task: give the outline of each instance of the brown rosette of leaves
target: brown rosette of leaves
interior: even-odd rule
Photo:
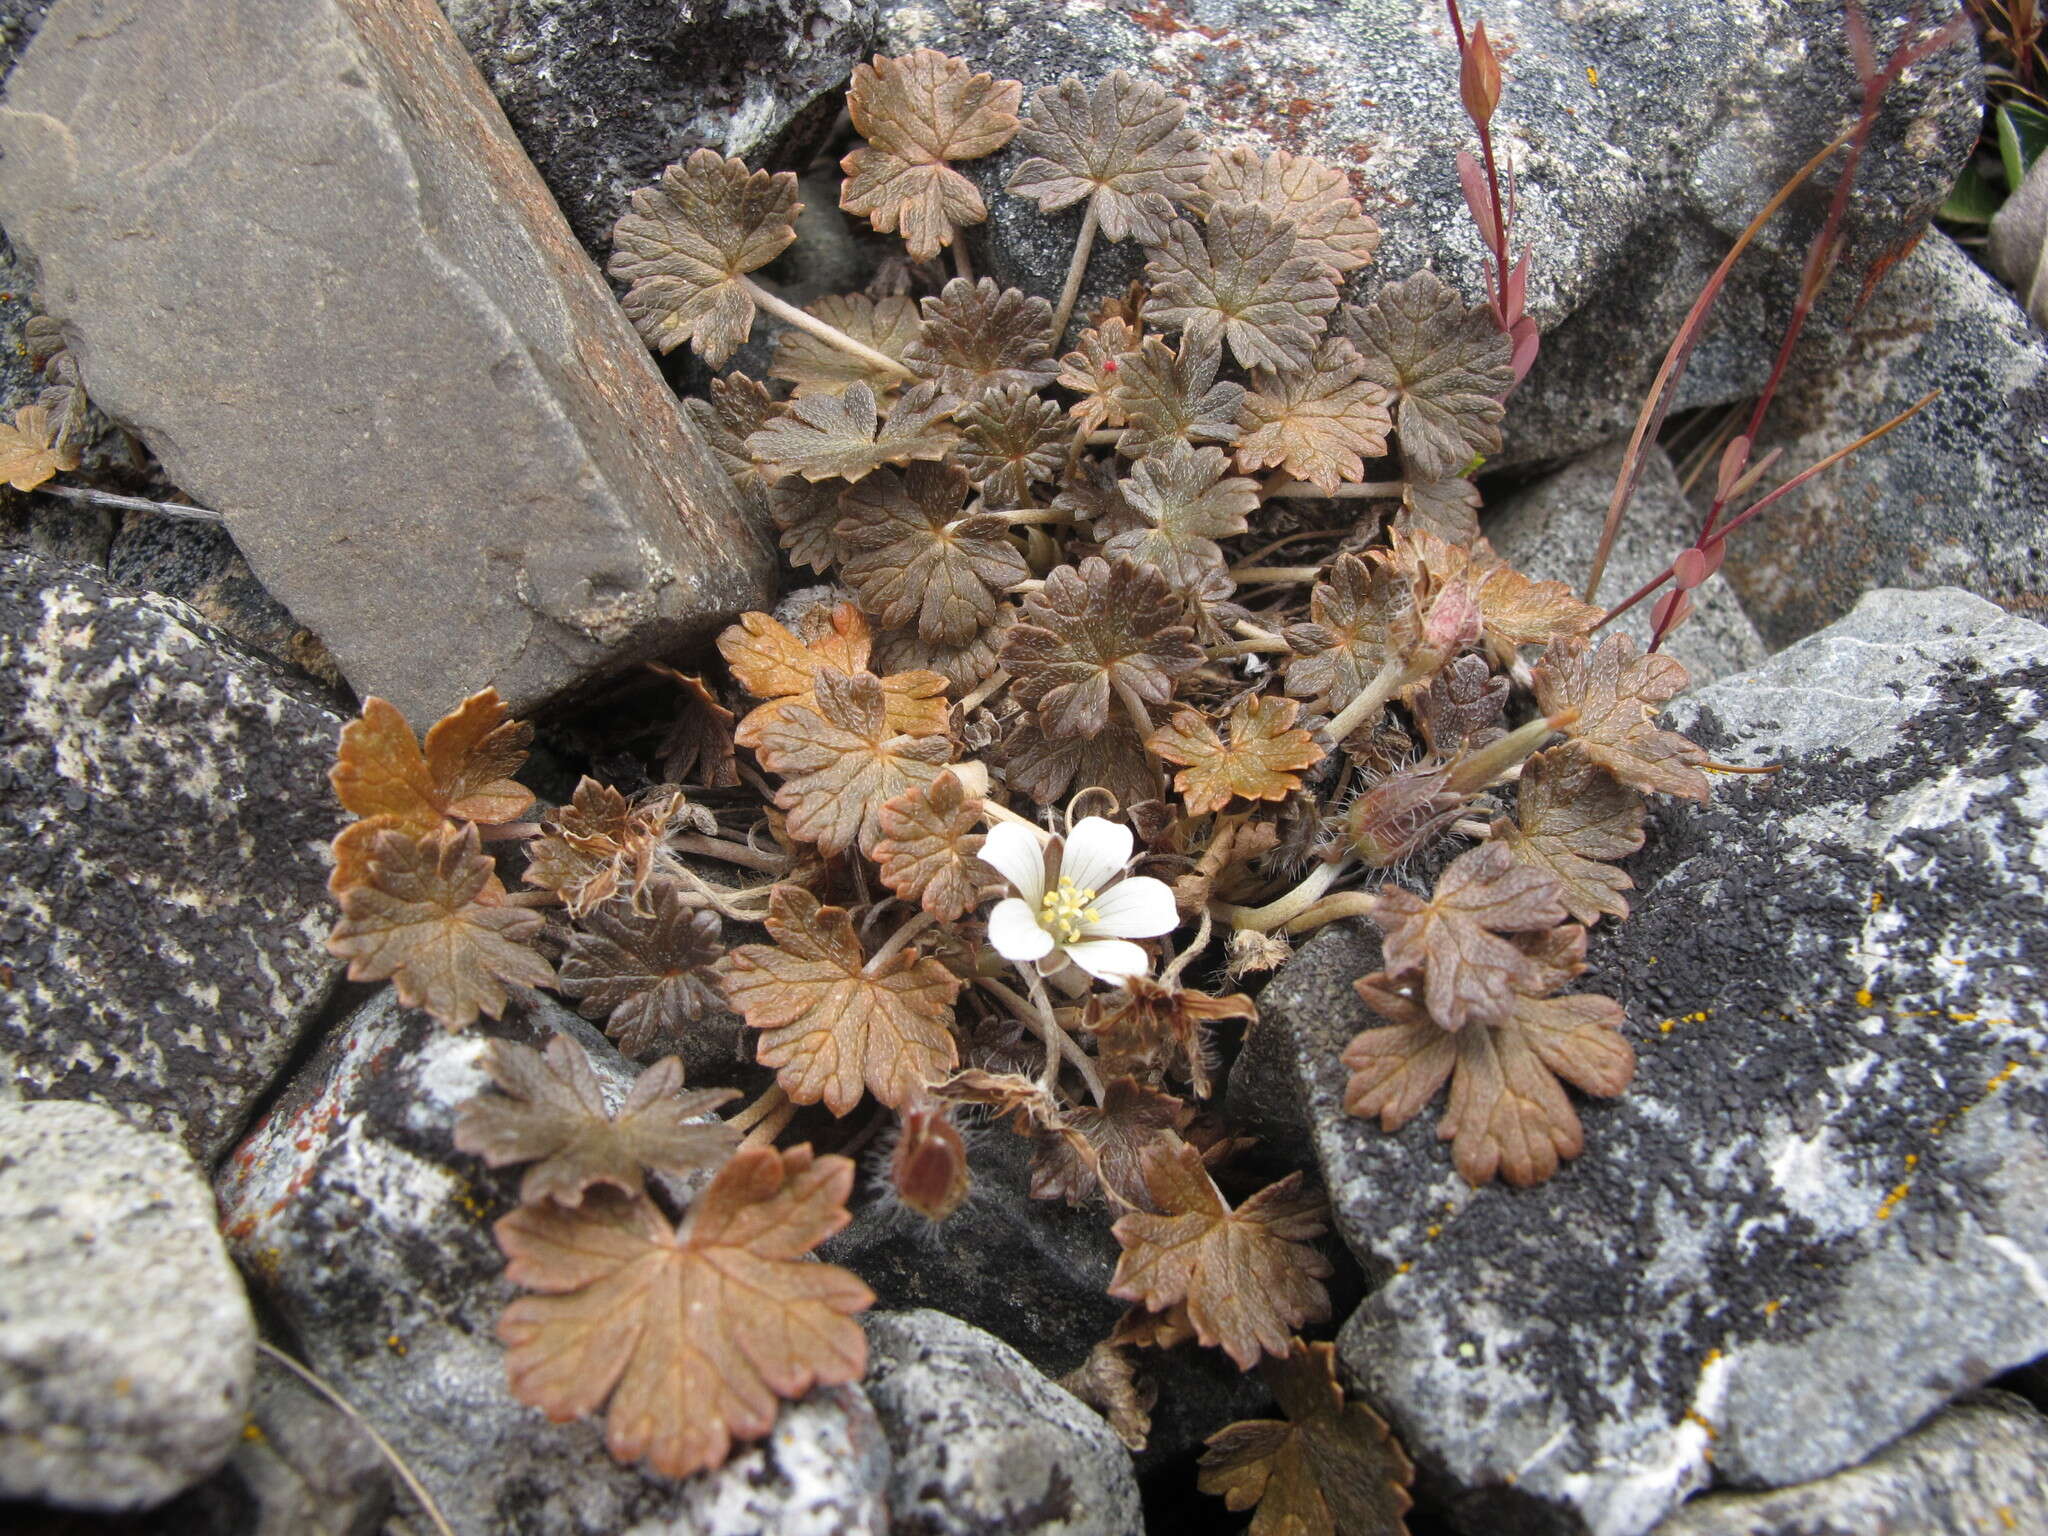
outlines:
[[[1201,182],[1199,202],[1203,212],[1217,205],[1258,206],[1274,219],[1292,222],[1296,235],[1296,253],[1322,263],[1337,278],[1368,264],[1382,236],[1379,228],[1351,195],[1344,173],[1316,159],[1278,150],[1264,156],[1247,144],[1217,150]]]
[[[648,669],[676,685],[683,699],[655,751],[656,768],[665,782],[681,784],[694,781],[711,788],[736,786],[740,781],[735,767],[734,714],[718,702],[702,679],[650,661]]]
[[[11,424],[0,422],[0,480],[20,492],[33,491],[58,473],[76,470],[80,461],[76,448],[64,441],[64,414],[40,402],[19,407]]]
[[[1225,341],[1236,360],[1247,367],[1300,368],[1308,365],[1327,316],[1337,305],[1335,281],[1322,263],[1295,252],[1295,228],[1255,207],[1219,205],[1200,227],[1185,220],[1174,220],[1146,269],[1154,291],[1147,318],[1162,327],[1181,327],[1187,344],[1201,349]]]
[[[942,770],[929,785],[918,786],[881,806],[882,838],[873,851],[883,882],[902,899],[919,903],[942,922],[955,922],[978,904],[983,887],[998,884],[1000,877],[976,857],[984,840],[980,798],[969,795],[956,774]]]
[[[1390,656],[1410,654],[1421,643],[1421,627],[1412,586],[1383,551],[1363,555],[1342,554],[1331,567],[1327,579],[1311,588],[1310,623],[1290,626],[1283,634],[1294,654],[1286,673],[1286,692],[1303,699],[1325,699],[1332,709],[1342,709],[1371,684]]]
[[[1198,588],[1208,573],[1225,573],[1227,564],[1217,541],[1247,532],[1249,516],[1259,508],[1258,486],[1253,480],[1228,475],[1229,459],[1219,447],[1195,448],[1178,441],[1136,463],[1121,490],[1122,511],[1109,511],[1095,522],[1094,533],[1104,540],[1104,556],[1155,566],[1178,588]]]
[[[1246,694],[1233,705],[1228,721],[1229,740],[1225,741],[1206,718],[1191,709],[1178,712],[1168,727],[1150,738],[1151,751],[1169,762],[1183,765],[1174,782],[1192,816],[1222,811],[1233,798],[1280,802],[1301,785],[1300,772],[1320,761],[1326,753],[1307,731],[1294,725],[1301,706],[1292,700]]]
[[[736,1440],[759,1439],[773,1427],[780,1399],[798,1399],[817,1386],[857,1381],[867,1369],[866,1340],[853,1315],[873,1304],[873,1293],[856,1276],[833,1265],[807,1261],[805,1255],[846,1225],[854,1165],[844,1157],[814,1158],[808,1145],[784,1152],[765,1147],[746,1148],[729,1160],[677,1229],[648,1201],[599,1192],[572,1208],[550,1202],[520,1207],[495,1225],[511,1282],[535,1294],[512,1301],[499,1322],[514,1397],[563,1421],[610,1404],[604,1440],[614,1458],[674,1479],[723,1464]]]
[[[1155,336],[1146,336],[1135,353],[1120,356],[1110,399],[1128,424],[1116,443],[1118,453],[1136,460],[1170,447],[1173,443],[1203,441],[1230,443],[1239,436],[1238,418],[1245,393],[1243,386],[1217,380],[1221,365],[1220,345],[1185,337],[1177,350]]]
[[[1301,1173],[1290,1174],[1233,1209],[1222,1196],[1195,1146],[1162,1136],[1145,1147],[1141,1162],[1154,1210],[1123,1215],[1111,1229],[1124,1251],[1109,1289],[1111,1295],[1139,1303],[1152,1315],[1183,1307],[1188,1324],[1202,1345],[1222,1348],[1242,1370],[1249,1370],[1264,1354],[1287,1355],[1295,1328],[1329,1316],[1329,1298],[1322,1283],[1333,1267],[1312,1244],[1326,1229],[1323,1197],[1303,1192]]]
[[[748,338],[757,308],[746,274],[774,259],[795,240],[794,219],[801,210],[794,173],[750,172],[742,161],[699,148],[681,164],[669,166],[655,185],[633,192],[629,211],[615,225],[610,275],[631,285],[621,304],[649,344],[665,354],[687,340],[716,369]]]
[[[1054,568],[1041,591],[1027,595],[1023,619],[1011,629],[1000,658],[1014,680],[1013,691],[1049,736],[1095,738],[1110,723],[1112,698],[1122,697],[1133,712],[1133,726],[1146,705],[1170,702],[1175,679],[1206,659],[1184,619],[1184,604],[1158,570],[1121,560],[1112,563],[1091,555],[1079,565]],[[1143,722],[1145,736],[1151,733],[1149,716]]]
[[[868,669],[874,644],[866,620],[852,603],[807,610],[794,632],[766,613],[747,613],[719,635],[718,647],[741,687],[764,703],[749,713],[734,731],[740,746],[759,748],[765,732],[797,708],[815,709],[817,676],[826,671],[847,675]],[[946,730],[945,679],[934,673],[912,671],[881,678],[889,726],[902,734],[923,736]]]
[[[1661,653],[1639,655],[1632,637],[1611,633],[1589,657],[1586,641],[1572,637],[1554,642],[1534,669],[1538,704],[1547,714],[1576,708],[1577,721],[1567,728],[1570,749],[1635,789],[1705,801],[1710,787],[1699,766],[1707,760],[1706,752],[1682,735],[1660,729],[1655,722],[1661,706],[1685,688],[1689,678],[1681,662]]]
[[[900,230],[913,260],[931,260],[963,227],[984,221],[988,211],[977,186],[949,163],[983,157],[1006,145],[1018,131],[1022,84],[972,72],[966,61],[924,48],[897,59],[877,55],[871,64],[856,66],[846,104],[854,127],[868,142],[841,159],[846,181],[839,200],[843,210],[867,217],[875,229],[885,233]]]
[[[1159,243],[1173,215],[1173,203],[1195,195],[1209,161],[1198,134],[1184,125],[1186,104],[1154,82],[1138,79],[1118,68],[1091,88],[1072,76],[1036,92],[1017,138],[1031,156],[1014,169],[1005,187],[1013,195],[1033,199],[1047,215],[1090,198],[1098,226],[1107,239]]]
[[[846,909],[822,905],[808,891],[780,884],[773,889],[766,925],[774,944],[739,946],[724,961],[723,978],[728,996],[752,1027],[761,1031],[757,1060],[777,1071],[778,1084],[799,1105],[823,1101],[836,1116],[851,1112],[866,1091],[891,1108],[902,1108],[945,1079],[959,1059],[951,1025],[954,1000],[962,983],[940,964],[906,947],[870,971]]]
[[[1512,346],[1485,305],[1467,306],[1457,291],[1426,270],[1382,288],[1372,303],[1363,309],[1348,306],[1343,314],[1344,331],[1363,359],[1365,377],[1390,392],[1396,401],[1395,421],[1407,473],[1423,480],[1440,480],[1464,474],[1476,456],[1498,452],[1505,397],[1513,385]]]
[[[351,981],[391,980],[403,1005],[422,1008],[450,1030],[467,1026],[481,1013],[497,1018],[508,1001],[507,988],[553,985],[555,970],[527,945],[543,927],[539,912],[484,899],[493,880],[493,861],[480,852],[477,827],[442,825],[420,837],[397,830],[379,830],[371,837],[364,862],[365,882],[339,893],[344,915],[326,943],[330,952],[348,960]]]
[[[1008,538],[1008,521],[993,514],[961,515],[968,492],[968,474],[954,465],[917,465],[904,474],[881,470],[847,495],[836,535],[848,555],[842,574],[859,595],[862,607],[888,626],[912,626],[928,641],[960,645],[998,621],[1006,588],[1029,577],[1030,568]]]
[[[690,1025],[724,1003],[712,967],[724,952],[720,921],[714,913],[688,906],[678,885],[663,885],[654,891],[649,912],[643,914],[620,902],[606,903],[583,918],[583,930],[570,936],[559,964],[561,990],[587,1019],[604,1020],[605,1031],[627,1056],[637,1056],[663,1037],[684,1034]]]
[[[773,377],[792,383],[796,398],[814,394],[840,394],[852,383],[866,383],[884,401],[901,383],[900,378],[793,325],[778,335],[770,371]],[[805,307],[808,313],[850,338],[901,362],[909,345],[915,340],[921,323],[917,303],[905,296],[871,299],[863,294],[824,295]]]
[[[1525,764],[1518,782],[1514,817],[1494,821],[1490,836],[1510,849],[1517,862],[1554,876],[1562,886],[1561,899],[1575,921],[1591,925],[1603,915],[1625,920],[1630,909],[1621,892],[1633,888],[1633,880],[1614,863],[1643,847],[1646,804],[1638,793],[1568,748],[1535,754]]]
[[[457,1109],[455,1146],[497,1168],[530,1162],[518,1195],[523,1205],[550,1200],[574,1207],[593,1186],[609,1186],[634,1197],[645,1193],[645,1171],[682,1177],[717,1167],[738,1147],[739,1133],[709,1114],[739,1094],[729,1089],[683,1092],[683,1069],[677,1057],[666,1057],[639,1074],[615,1115],[607,1110],[603,1092],[584,1048],[568,1036],[556,1036],[543,1052],[510,1040],[491,1041],[481,1061],[500,1093],[471,1097]]]
[[[878,409],[875,394],[867,382],[855,381],[838,394],[817,394],[792,402],[786,411],[746,438],[746,447],[767,476],[799,475],[812,483],[832,479],[856,482],[884,464],[904,465],[916,460],[942,460],[952,449],[958,437],[944,419],[948,405],[930,386],[914,388],[898,399],[884,418]]]
[[[1307,1344],[1297,1339],[1289,1353],[1264,1360],[1260,1373],[1286,1417],[1281,1420],[1239,1421],[1210,1436],[1200,1463],[1198,1488],[1223,1498],[1231,1511],[1256,1509],[1247,1536],[1405,1536],[1414,1466],[1381,1418],[1362,1402],[1348,1401],[1336,1375],[1335,1349],[1329,1343]]]
[[[1194,1117],[1194,1111],[1177,1098],[1125,1076],[1107,1082],[1102,1103],[1069,1110],[1063,1117],[1064,1133],[1040,1138],[1031,1166],[1030,1195],[1036,1199],[1060,1199],[1070,1206],[1082,1206],[1107,1193],[1113,1204],[1125,1209],[1154,1210],[1142,1163],[1142,1153],[1160,1134],[1184,1132]]]
[[[1051,353],[1051,307],[1045,300],[1014,289],[1001,289],[988,277],[974,283],[957,277],[946,284],[939,295],[922,300],[923,323],[917,340],[905,350],[905,364],[922,378],[934,383],[945,401],[966,401],[983,392],[1014,386],[1034,390],[1053,381],[1059,368]]]
[[[1396,886],[1383,886],[1374,908],[1373,919],[1383,930],[1383,954],[1388,973],[1400,977],[1421,976],[1427,1012],[1446,1031],[1458,1031],[1469,1022],[1499,1023],[1516,1008],[1514,982],[1528,978],[1530,962],[1522,949],[1503,935],[1546,931],[1566,920],[1560,884],[1554,876],[1518,863],[1504,844],[1489,842],[1463,852],[1445,868],[1427,902]]]
[[[1209,1027],[1225,1020],[1255,1020],[1258,1014],[1252,999],[1241,993],[1217,997],[1180,985],[1177,979],[1133,976],[1114,992],[1090,997],[1085,1018],[1105,1071],[1127,1070],[1151,1079],[1169,1074],[1187,1080],[1196,1098],[1208,1098],[1212,1090],[1210,1071],[1214,1060]]]
[[[670,859],[665,846],[669,833],[682,827],[706,834],[717,832],[715,819],[700,807],[691,806],[680,792],[662,785],[630,800],[615,789],[587,776],[580,780],[570,803],[547,814],[540,834],[527,845],[526,883],[553,891],[562,898],[570,915],[579,919],[619,894],[643,910],[649,884]]]
[[[943,734],[902,734],[891,724],[882,680],[867,672],[844,674],[827,668],[816,675],[814,705],[790,704],[760,735],[757,753],[764,767],[783,779],[774,803],[788,814],[788,835],[834,855],[855,846],[871,857],[880,836],[882,803],[928,782],[951,760],[951,743]]]
[[[1274,465],[1332,495],[1341,483],[1362,481],[1365,459],[1384,456],[1392,424],[1385,390],[1364,378],[1364,365],[1353,347],[1340,337],[1325,338],[1304,367],[1280,371],[1254,370],[1252,391],[1244,398],[1238,418],[1243,431],[1234,448],[1239,469],[1250,471]]]
[[[964,438],[955,459],[994,510],[1027,506],[1033,484],[1057,481],[1072,437],[1059,406],[1019,384],[988,392],[958,409],[954,416]]]

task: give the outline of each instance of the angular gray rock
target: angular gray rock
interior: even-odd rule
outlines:
[[[1772,1491],[1715,1493],[1694,1500],[1656,1528],[1655,1536],[1863,1536],[1883,1532],[1911,1533],[1915,1536],[1976,1536],[1981,1533],[2033,1531],[2048,1523],[2048,1419],[2024,1400],[1997,1390],[1971,1395],[1860,1465],[1818,1481]]]
[[[871,1407],[857,1386],[822,1390],[784,1412],[769,1439],[738,1451],[720,1472],[673,1483],[611,1461],[596,1420],[556,1424],[512,1398],[494,1325],[512,1295],[490,1223],[510,1207],[518,1170],[494,1173],[451,1146],[455,1106],[488,1086],[478,1060],[488,1038],[479,1031],[451,1035],[383,989],[336,1028],[225,1166],[216,1184],[230,1246],[255,1290],[299,1343],[303,1360],[356,1404],[376,1404],[376,1422],[459,1530],[523,1536],[836,1536],[883,1536],[889,1453]],[[490,1033],[539,1045],[560,1031],[586,1043],[608,1090],[622,1093],[634,1070],[576,1016],[544,999],[514,1006]]]
[[[1320,933],[1261,995],[1262,1028],[1293,1072],[1344,1237],[1381,1284],[1342,1331],[1346,1365],[1390,1420],[1460,1529],[1638,1535],[1711,1480],[1751,1487],[1807,1482],[1860,1460],[1962,1392],[2048,1351],[2048,1103],[2038,1061],[2048,1042],[2045,810],[2048,806],[2048,631],[1957,590],[1873,593],[1848,618],[1769,661],[1677,700],[1666,716],[1726,763],[1779,763],[1775,776],[1716,780],[1711,805],[1658,805],[1625,924],[1596,931],[1583,987],[1621,1000],[1640,1062],[1634,1085],[1617,1102],[1581,1102],[1586,1151],[1540,1188],[1465,1187],[1436,1138],[1437,1105],[1392,1136],[1342,1113],[1342,1045],[1372,1020],[1350,984],[1378,961],[1377,941],[1348,927]]]
[[[344,819],[324,785],[341,719],[223,640],[182,603],[121,591],[90,575],[28,555],[0,552],[0,871],[0,957],[13,973],[0,992],[0,1096],[96,1099],[147,1125],[178,1135],[205,1162],[225,1150],[326,999],[341,968],[323,949],[332,918],[324,846]]]
[[[106,1108],[82,1103],[0,1103],[0,1498],[36,1499],[84,1509],[127,1510],[157,1505],[215,1472],[240,1438],[252,1386],[255,1329],[246,1294],[215,1228],[213,1203],[204,1178],[173,1139],[131,1127]]]
[[[885,1429],[894,1460],[889,1493],[895,1532],[920,1536],[1137,1536],[1144,1528],[1130,1455],[1099,1415],[1047,1379],[1014,1349],[979,1329],[938,1311],[869,1313],[863,1320],[872,1353],[864,1386]]]
[[[612,228],[631,194],[695,148],[709,147],[760,168],[802,170],[834,123],[840,90],[875,41],[876,0],[754,0],[707,6],[680,0],[440,0],[575,231],[594,256],[608,255]]]
[[[175,483],[220,512],[263,583],[327,644],[358,691],[384,695],[423,723],[488,683],[522,711],[607,667],[692,641],[765,596],[772,548],[702,445],[432,0],[321,0],[283,8],[262,0],[59,0],[12,76],[0,115],[0,222],[37,267],[40,304],[62,323],[93,399],[149,442]]]
[[[1536,579],[1562,581],[1581,592],[1604,525],[1608,503],[1626,444],[1625,439],[1577,460],[1487,511],[1483,530],[1496,549],[1518,569]],[[1661,572],[1697,533],[1701,515],[1686,499],[1668,455],[1653,443],[1646,452],[1646,466],[1612,548],[1598,596],[1607,604],[1618,603]],[[1718,574],[1693,592],[1694,613],[1669,636],[1663,648],[1686,666],[1695,685],[1763,662],[1769,651],[1723,576]],[[1612,627],[1648,646],[1654,598],[1639,604]]]
[[[2048,342],[2006,291],[1945,236],[1935,231],[1890,272],[1848,331],[1841,352],[1793,375],[1762,441],[1780,448],[1786,477],[1841,449],[1935,390],[1941,394],[1914,419],[1825,472],[1732,537],[1725,571],[1771,644],[1784,645],[1842,616],[1871,588],[1957,585],[2024,615],[2048,609]]]
[[[1709,270],[1774,187],[1847,123],[1857,102],[1839,5],[1556,4],[1510,0],[1485,7],[1489,33],[1514,45],[1495,131],[1517,170],[1520,240],[1533,247],[1529,309],[1552,339],[1510,411],[1504,462],[1582,453],[1626,430],[1677,324]],[[1333,6],[1309,0],[1221,0],[1196,8],[1029,0],[986,6],[885,0],[883,47],[938,46],[1035,89],[1069,74],[1089,78],[1121,66],[1188,99],[1192,120],[1218,139],[1311,153],[1346,171],[1386,233],[1362,287],[1427,266],[1477,299],[1483,254],[1458,185],[1455,152],[1476,145],[1460,109],[1455,41],[1441,5]],[[1975,142],[1980,120],[1975,50],[1963,40],[1921,65],[1887,103],[1855,207],[1863,260],[1924,224]],[[1762,383],[1781,322],[1749,323],[1795,277],[1802,238],[1795,228],[1741,275],[1728,301],[1728,322],[1706,340],[1680,407],[1733,399]],[[1079,223],[1079,208],[1046,220],[1034,205],[995,191],[1026,152],[1017,145],[969,167],[989,193],[986,264],[1003,282],[1056,294]],[[1087,295],[1114,292],[1135,273],[1139,257],[1126,245],[1096,255]],[[1890,44],[1908,0],[1872,5],[1881,47]],[[1956,15],[1955,0],[1917,8],[1933,23]]]

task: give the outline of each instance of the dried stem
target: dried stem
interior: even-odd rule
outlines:
[[[964,235],[956,233],[952,246],[955,275],[962,280],[970,283],[974,282],[974,272]]]
[[[742,1138],[741,1147],[771,1146],[793,1119],[798,1107],[794,1102],[786,1101],[762,1119]]]
[[[1052,317],[1051,332],[1054,353],[1059,353],[1073,313],[1098,229],[1097,199],[1100,190],[1090,196],[1058,304]]]
[[[89,488],[47,483],[37,488],[38,493],[109,510],[139,512],[184,520],[225,525],[226,521],[222,513],[201,507],[168,503],[107,492]]]
[[[1282,925],[1280,931],[1290,935],[1309,933],[1331,922],[1355,916],[1371,916],[1378,898],[1375,894],[1361,891],[1346,891],[1324,897]]]
[[[1310,583],[1321,579],[1326,569],[1321,565],[1305,566],[1263,566],[1247,565],[1230,569],[1230,576],[1241,585]]]
[[[1049,1067],[1062,1057],[1074,1066],[1097,1103],[1102,1103],[1104,1090],[1094,1061],[1058,1023],[1042,983],[1034,974],[1028,977],[1035,997],[1030,1002],[1000,980],[990,977],[977,977],[975,982],[1003,1002],[1013,1015],[1033,1028],[1045,1039],[1051,1053]]]
[[[702,834],[685,833],[670,835],[667,846],[678,853],[701,855],[771,875],[786,874],[790,866],[788,859],[780,855],[763,853],[747,845]]]
[[[1324,729],[1332,742],[1341,744],[1355,731],[1377,715],[1397,692],[1428,674],[1395,652],[1390,655],[1370,684],[1336,715]]]
[[[1262,906],[1248,907],[1216,902],[1210,903],[1210,910],[1218,920],[1228,923],[1234,929],[1268,933],[1284,926],[1312,908],[1339,879],[1356,867],[1356,859],[1346,858],[1318,865],[1292,890]]]
[[[957,706],[964,715],[983,704],[1011,680],[1006,671],[999,668],[960,701]]]
[[[863,975],[874,976],[916,937],[937,921],[931,912],[920,910],[909,917],[874,952],[863,967]]]
[[[767,1088],[756,1099],[727,1119],[727,1125],[736,1130],[745,1131],[781,1111],[792,1104],[778,1080]]]
[[[917,376],[899,361],[863,343],[773,294],[749,277],[740,278],[758,306],[772,315],[896,378],[914,382]]]

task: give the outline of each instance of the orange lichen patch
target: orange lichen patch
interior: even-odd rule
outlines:
[[[1911,1183],[1910,1179],[1898,1184],[1889,1192],[1876,1211],[1876,1219],[1880,1221],[1888,1220],[1898,1205],[1904,1201],[1910,1191]]]

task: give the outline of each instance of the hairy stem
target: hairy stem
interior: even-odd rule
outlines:
[[[786,1101],[757,1124],[742,1138],[741,1147],[771,1146],[792,1120],[798,1107],[794,1102]]]
[[[1215,917],[1236,929],[1270,933],[1288,923],[1315,905],[1336,881],[1356,867],[1357,860],[1348,858],[1318,865],[1292,890],[1262,906],[1248,907],[1212,901],[1210,908]]]
[[[861,342],[771,293],[751,278],[743,277],[739,280],[746,286],[757,305],[770,314],[896,378],[914,382],[916,375],[899,361]]]
[[[952,246],[954,268],[957,277],[970,283],[974,281],[974,271],[966,244],[964,233],[956,233]]]
[[[904,921],[875,951],[863,966],[863,974],[869,976],[877,975],[886,964],[905,948],[913,939],[937,921],[932,913],[920,910]]]
[[[1331,922],[1350,917],[1371,915],[1378,900],[1376,895],[1361,891],[1346,891],[1323,897],[1281,926],[1281,932],[1291,935],[1309,933]]]
[[[1054,312],[1051,328],[1054,353],[1059,353],[1074,310],[1098,228],[1097,200],[1099,191],[1090,196],[1058,304]]]
[[[771,875],[780,875],[789,871],[789,861],[781,855],[764,853],[742,843],[701,834],[685,833],[670,835],[667,846],[679,853],[700,855]]]
[[[1329,722],[1326,731],[1332,741],[1340,744],[1361,726],[1376,716],[1394,695],[1426,673],[1418,672],[1417,667],[1396,653],[1390,655],[1370,684],[1363,690]]]
[[[1325,572],[1324,566],[1264,566],[1249,565],[1231,568],[1230,576],[1241,585],[1309,583],[1321,579]]]
[[[1094,1061],[1058,1023],[1041,981],[1034,975],[1030,978],[1035,997],[1030,1002],[998,978],[978,977],[976,983],[1003,1002],[1013,1015],[1036,1030],[1046,1040],[1054,1062],[1063,1057],[1074,1066],[1098,1104],[1102,1102],[1104,1090]]]

